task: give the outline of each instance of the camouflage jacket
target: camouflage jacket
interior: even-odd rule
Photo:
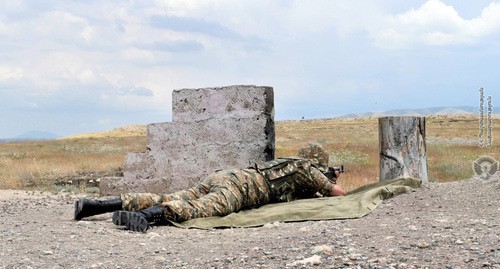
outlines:
[[[331,190],[331,188],[327,188],[327,183],[331,182],[317,167],[312,164],[310,160],[292,157],[290,158],[282,158],[263,163],[258,163],[252,168],[258,171],[264,178],[268,180],[270,188],[270,197],[272,202],[284,202],[306,198],[312,198],[318,192],[326,197]]]

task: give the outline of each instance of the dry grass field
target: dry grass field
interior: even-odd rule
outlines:
[[[35,141],[0,143],[0,189],[16,188],[60,191],[56,183],[82,175],[95,175],[102,176],[119,174],[123,164],[124,157],[127,152],[140,152],[146,150],[146,126],[128,126],[107,132],[90,134],[49,141]],[[360,119],[335,119],[280,121],[276,123],[276,157],[280,157],[294,155],[299,147],[310,141],[320,142],[331,154],[331,165],[345,165],[346,171],[340,182],[349,190],[378,180],[378,118],[362,118]],[[455,115],[453,116],[433,116],[427,118],[427,148],[429,175],[431,180],[441,182],[452,181],[470,178],[473,176],[472,165],[474,160],[486,155],[500,161],[500,149],[498,136],[493,128],[493,148],[482,148],[478,147],[479,117],[474,115]],[[70,190],[73,191],[86,191],[86,184]],[[494,114],[494,120],[498,122],[499,116]]]
[[[128,152],[137,152],[144,151],[146,146],[146,126],[128,126],[103,133],[88,134],[55,140],[0,143],[0,189],[14,188],[12,189],[20,189],[57,190],[56,183],[85,175],[89,178],[100,176],[111,176],[119,174],[123,165],[124,157]],[[85,191],[86,186],[82,185],[71,191]]]
[[[293,154],[300,146],[308,141],[317,141],[326,147],[330,154],[330,165],[344,165],[347,171],[342,177],[341,184],[350,190],[365,184],[378,181],[379,169],[379,149],[378,118],[361,118],[359,119],[331,119],[307,121],[292,121],[278,122],[276,130],[277,134],[276,143],[278,157]],[[427,117],[426,126],[428,167],[430,180],[440,182],[454,181],[473,177],[472,165],[479,157],[487,155],[499,160],[500,156],[499,138],[494,136],[493,147],[489,148],[482,148],[478,147],[479,116],[471,115],[459,115],[447,116],[442,115]],[[498,120],[498,114],[494,120]]]

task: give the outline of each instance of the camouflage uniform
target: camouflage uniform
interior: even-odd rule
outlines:
[[[331,191],[332,185],[326,185],[330,182],[322,172],[324,168],[317,158],[306,159],[300,158],[284,158],[262,163],[246,169],[236,170],[226,170],[217,172],[209,176],[196,187],[170,194],[131,193],[121,195],[124,210],[139,210],[156,205],[162,205],[165,209],[165,217],[170,220],[180,222],[195,218],[215,216],[224,216],[242,209],[258,207],[268,203],[291,201],[297,199],[313,197],[318,192],[325,196]]]

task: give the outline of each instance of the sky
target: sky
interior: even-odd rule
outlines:
[[[307,118],[329,118],[352,113],[379,112],[396,109],[461,106],[479,106],[479,88],[483,87],[486,95],[492,96],[494,109],[500,105],[500,1],[432,0],[428,1],[364,0],[244,0],[161,0],[119,1],[83,0],[65,1],[43,0],[2,0],[0,6],[0,138],[8,138],[33,130],[51,132],[61,136],[109,130],[125,125],[171,121],[171,98],[173,89],[216,87],[232,85],[270,86],[274,88],[276,120]]]

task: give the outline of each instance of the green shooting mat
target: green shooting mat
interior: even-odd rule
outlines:
[[[349,219],[362,217],[368,214],[381,204],[383,200],[397,195],[414,191],[420,187],[421,181],[410,178],[400,178],[402,179],[387,180],[363,186],[348,193],[348,196],[338,197],[328,197],[305,199],[290,202],[269,204],[253,209],[244,210],[222,217],[213,217],[193,219],[180,223],[172,223],[173,225],[183,228],[194,228],[205,229],[218,228],[241,227],[254,227],[263,225],[267,223],[315,220]]]

